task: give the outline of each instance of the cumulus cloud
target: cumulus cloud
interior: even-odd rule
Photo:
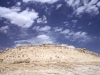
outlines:
[[[81,38],[86,38],[87,37],[87,33],[86,32],[82,32],[80,31],[73,34],[73,39],[76,39],[74,40]]]
[[[100,0],[97,4],[98,7],[100,7]]]
[[[87,13],[92,13],[92,15],[96,15],[99,14],[99,11],[97,7],[95,6],[97,5],[93,5],[89,7],[85,10]]]
[[[97,0],[92,0],[87,4],[90,6],[95,4],[99,1]]]
[[[76,11],[75,11],[77,15],[79,15],[85,12],[85,11],[87,7],[85,6],[82,6],[78,7]]]
[[[59,32],[63,30],[62,28],[55,27],[54,30],[55,32]]]
[[[72,3],[73,8],[77,8],[80,4],[80,0],[75,0],[73,4]]]
[[[0,28],[0,32],[7,33],[7,30],[10,28],[8,26],[4,26]]]
[[[6,13],[6,10],[10,10],[9,11],[9,13],[12,12],[17,12],[21,11],[20,7],[12,6],[14,7],[8,8],[3,7],[0,9],[4,8],[5,10],[4,12]]]
[[[38,26],[34,26],[33,29],[34,30],[46,32],[50,30],[52,28],[50,26],[46,26],[42,27]]]
[[[23,40],[15,41],[16,46],[23,44],[38,44],[49,43],[53,43],[51,44],[55,43],[55,40],[51,37],[45,34],[41,34],[35,37],[33,37],[29,39]]]
[[[37,21],[37,23],[43,23],[43,24],[47,23],[47,19],[45,15],[44,14],[42,18],[38,18]]]
[[[59,0],[23,0],[23,2],[30,2],[28,1],[37,2],[46,3],[50,3],[51,4],[57,2]]]
[[[65,0],[69,6],[73,6],[72,5],[74,2],[74,0]]]
[[[1,10],[0,14],[0,18],[1,17],[8,19],[11,23],[23,28],[27,28],[31,27],[34,22],[35,19],[38,18],[38,12],[37,14],[34,10],[30,11],[28,10],[30,9],[23,10],[25,11],[20,12],[20,8],[10,8],[12,9],[4,7],[0,7],[0,12]]]
[[[80,4],[80,0],[64,0],[67,2],[68,6],[74,7],[73,8],[73,9],[77,8]]]
[[[84,42],[90,41],[90,37],[88,36],[86,32],[79,31],[77,32],[67,29],[64,30],[59,33],[64,34],[65,38],[71,41]]]
[[[95,15],[99,14],[99,8],[98,8],[100,6],[100,2],[99,4],[98,0],[89,0],[91,1],[87,0],[65,0],[68,5],[73,8],[75,14],[77,15],[81,15],[83,13],[87,13],[91,15]],[[80,2],[81,2],[81,3],[80,4]],[[97,7],[97,6],[98,6],[98,7]]]
[[[70,31],[71,30],[67,29],[60,32],[60,33],[64,34],[68,34]]]
[[[22,35],[25,40],[21,39],[23,40],[19,39],[21,40],[16,40],[15,43],[16,46],[24,44],[40,44],[47,43],[51,43],[56,44],[61,42],[57,39],[65,39],[67,41],[68,40],[72,42],[76,42],[83,43],[89,42],[91,39],[87,33],[86,32],[78,31],[76,32],[72,30],[68,29],[59,28],[59,27],[52,28],[49,26],[39,27],[41,26],[34,26],[33,29],[34,30],[38,31],[35,33],[38,35],[35,35],[31,34],[31,36],[27,38],[26,37],[30,35],[26,32],[22,30],[24,33],[20,33],[25,35]],[[20,35],[19,37],[21,37]]]
[[[89,3],[89,0],[83,0],[83,4],[86,5]]]
[[[37,38],[40,39],[45,40],[49,40],[50,38],[50,37],[44,34],[40,35],[38,35]]]

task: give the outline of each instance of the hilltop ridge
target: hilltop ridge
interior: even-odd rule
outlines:
[[[15,48],[9,48],[4,51],[0,52],[0,72],[2,73],[0,75],[10,74],[11,75],[10,72],[16,73],[17,71],[21,71],[20,73],[21,73],[21,75],[25,75],[21,73],[21,72],[24,72],[25,71],[26,72],[27,69],[30,72],[30,71],[34,71],[34,70],[36,71],[36,70],[44,70],[44,72],[46,73],[45,70],[57,70],[58,71],[59,69],[66,70],[65,72],[66,72],[66,74],[70,72],[68,70],[72,70],[74,72],[75,71],[75,74],[77,71],[75,71],[76,68],[79,67],[80,69],[83,69],[81,67],[83,67],[84,68],[84,66],[86,66],[86,69],[88,65],[88,68],[90,68],[92,70],[93,69],[93,72],[95,71],[94,69],[96,69],[97,73],[96,75],[99,75],[100,74],[100,55],[96,53],[93,52],[91,52],[85,49],[85,48],[76,48],[74,46],[68,46],[64,44],[61,44],[61,45],[53,45],[53,44],[42,44],[42,45],[23,45],[23,46],[19,46]],[[53,74],[53,75],[65,75],[65,74]],[[12,74],[12,75],[19,75],[19,74]],[[69,75],[74,75],[74,73],[73,74],[69,74]],[[88,73],[86,75],[88,74],[88,75],[92,73]],[[35,75],[40,75],[40,74],[35,74]],[[80,72],[76,74],[80,74]],[[46,75],[50,75],[50,74],[46,74]],[[84,71],[83,74],[80,75],[83,75],[84,74]],[[33,74],[30,74],[30,75],[33,75]],[[42,74],[42,75],[45,75],[45,74]],[[66,70],[67,68],[68,70]],[[21,71],[22,69],[23,71]],[[82,66],[80,67],[80,66]],[[89,70],[89,69],[88,69]],[[88,71],[87,71],[88,72]]]

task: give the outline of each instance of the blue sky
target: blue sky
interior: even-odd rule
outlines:
[[[24,44],[40,44],[47,43],[58,44],[62,44],[71,45],[80,48],[85,48],[91,51],[96,52],[100,54],[100,1],[98,0],[2,0],[0,3],[0,49],[3,50],[7,48],[15,47]]]

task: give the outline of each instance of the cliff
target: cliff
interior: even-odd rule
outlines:
[[[61,45],[45,44],[41,44],[43,45],[35,45],[19,46],[15,48],[7,49],[5,51],[1,51],[0,54],[0,75],[100,75],[100,55],[96,54],[98,53],[91,52],[87,50],[84,48],[76,48],[73,46],[67,46],[63,44]]]

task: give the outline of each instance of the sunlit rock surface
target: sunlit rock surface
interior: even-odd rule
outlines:
[[[1,51],[0,54],[0,75],[100,75],[100,57],[97,53],[91,52],[87,50],[84,48],[76,48],[73,46],[67,46],[63,44],[59,45],[47,44],[44,44],[40,45],[33,45],[19,46],[15,48],[11,49],[6,49],[5,51]]]

